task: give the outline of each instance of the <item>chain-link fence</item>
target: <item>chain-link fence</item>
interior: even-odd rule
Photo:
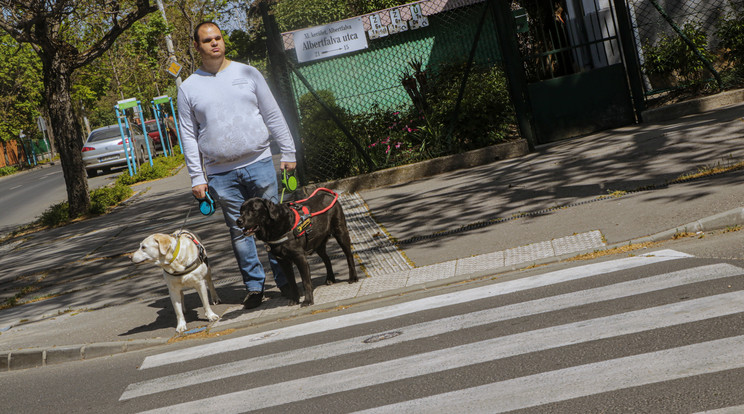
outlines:
[[[514,136],[514,114],[501,65],[497,37],[487,1],[482,0],[425,0],[326,25],[282,34],[288,78],[299,115],[299,127],[306,180],[320,182],[499,143]]]
[[[732,53],[744,27],[744,0],[628,0],[629,9],[642,70],[647,98],[664,101],[664,97],[701,92],[729,87],[740,82],[736,66],[736,58]]]

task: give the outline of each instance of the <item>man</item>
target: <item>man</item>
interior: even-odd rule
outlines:
[[[277,182],[270,147],[270,136],[276,141],[281,152],[281,170],[294,170],[296,165],[294,144],[287,124],[265,80],[258,70],[251,66],[231,61],[225,57],[225,45],[220,28],[215,23],[207,21],[199,24],[194,31],[194,45],[201,57],[203,65],[182,83],[178,91],[179,123],[184,154],[192,184],[192,194],[203,200],[207,191],[221,206],[225,221],[230,230],[232,246],[248,293],[242,303],[247,310],[260,305],[263,297],[265,274],[258,257],[253,237],[246,237],[236,223],[242,203],[248,198],[260,197],[278,202]],[[276,284],[284,294],[286,279],[273,256],[268,256]]]

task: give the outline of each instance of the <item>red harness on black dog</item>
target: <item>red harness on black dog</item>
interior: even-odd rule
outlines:
[[[324,188],[318,188],[307,198],[299,201],[287,203],[294,213],[295,219],[293,226],[288,233],[284,235],[281,239],[267,242],[269,244],[279,244],[287,240],[290,232],[296,237],[300,237],[306,233],[312,224],[311,218],[324,213],[331,209],[334,206],[338,199],[339,195],[330,189]],[[310,212],[308,207],[300,204],[307,201],[316,195],[319,191],[323,191],[332,194],[334,197],[330,204],[322,210],[315,212]]]

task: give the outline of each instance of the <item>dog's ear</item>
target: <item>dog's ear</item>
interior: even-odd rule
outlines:
[[[275,220],[279,218],[281,211],[281,210],[278,205],[274,203],[269,200],[263,200],[263,201],[268,211],[269,217],[271,220]]]
[[[168,235],[159,233],[153,235],[153,239],[158,243],[159,251],[161,255],[165,256],[170,248],[172,237]]]

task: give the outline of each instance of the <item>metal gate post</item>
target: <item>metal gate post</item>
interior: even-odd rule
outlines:
[[[630,17],[626,0],[613,0],[618,27],[618,34],[620,41],[623,59],[627,75],[636,115],[637,122],[642,122],[642,112],[645,108],[645,105],[641,69],[637,54],[637,49],[634,41]]]
[[[488,0],[491,4],[491,11],[504,64],[504,69],[507,77],[509,90],[515,109],[517,121],[521,136],[527,140],[530,151],[534,151],[537,139],[529,96],[527,81],[522,62],[522,57],[516,41],[516,24],[508,0]]]

